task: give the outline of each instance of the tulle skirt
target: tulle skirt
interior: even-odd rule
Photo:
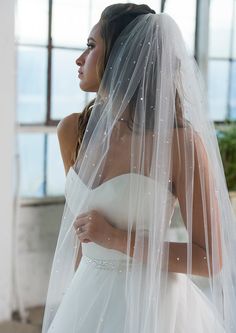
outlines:
[[[80,263],[71,283],[66,292],[48,331],[48,333],[112,333],[120,333],[125,332],[126,299],[125,289],[126,277],[122,268],[109,268],[110,264],[86,256],[82,256]],[[169,273],[168,290],[163,301],[162,312],[164,317],[162,321],[162,327],[154,332],[144,332],[141,327],[139,333],[221,333],[225,331],[217,321],[211,303],[201,290],[183,274],[175,273]],[[186,303],[186,290],[188,290],[187,298],[192,300]],[[188,314],[186,322],[186,312]]]

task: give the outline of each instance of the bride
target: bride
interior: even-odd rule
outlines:
[[[97,92],[96,99],[90,102],[81,114],[72,114],[62,120],[57,128],[62,156],[67,176],[65,190],[66,202],[52,268],[43,325],[43,333],[198,333],[236,332],[235,308],[236,304],[235,280],[236,226],[228,195],[213,124],[208,120],[204,87],[197,65],[186,50],[179,28],[171,17],[165,14],[157,14],[146,5],[129,4],[111,5],[104,10],[99,21],[91,30],[86,49],[76,61],[79,69],[80,88],[86,92]],[[181,242],[171,240],[173,214],[178,204],[180,208],[186,236]],[[209,291],[208,297],[193,283],[196,274],[204,279]]]

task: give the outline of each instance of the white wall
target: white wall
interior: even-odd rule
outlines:
[[[25,308],[32,307],[38,305],[44,305],[46,297],[51,266],[61,221],[61,217],[63,212],[64,204],[57,204],[42,206],[31,206],[21,207],[18,221],[19,229],[17,243],[17,249],[16,260],[18,264],[15,273],[18,280],[18,301],[19,303],[19,299]],[[18,309],[19,304],[15,298],[14,303]]]
[[[12,275],[12,231],[13,209],[13,168],[14,146],[14,133],[15,111],[15,64],[14,41],[14,0],[1,0],[0,3],[0,320],[9,318],[11,313]]]

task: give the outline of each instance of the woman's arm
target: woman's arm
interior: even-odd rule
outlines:
[[[187,221],[189,217],[192,229],[192,244],[190,244],[192,251],[192,274],[204,276],[209,276],[208,264],[210,269],[210,274],[215,274],[221,270],[222,266],[221,240],[220,233],[220,224],[217,199],[214,193],[214,188],[209,166],[206,152],[199,137],[195,135],[194,138],[189,132],[189,142],[186,142],[186,129],[177,129],[173,147],[173,181],[182,216],[187,228],[188,228]],[[169,272],[187,273],[187,257],[188,249],[186,243],[169,242]],[[186,184],[186,148],[188,153],[192,150],[187,148],[192,148],[193,152],[194,162],[192,198],[192,210],[188,210],[187,201]],[[117,229],[114,244],[115,249],[127,254],[127,231]],[[134,231],[131,237],[130,256],[133,256],[133,250],[135,242],[135,234]],[[216,246],[214,260],[214,271],[213,269],[212,240]],[[188,217],[189,211],[193,214]]]
[[[106,248],[116,250],[126,254],[128,253],[127,244],[128,242],[130,245],[129,252],[129,256],[133,256],[134,252],[135,240],[136,235],[134,230],[131,233],[131,239],[129,243],[127,231],[115,227],[111,225],[110,221],[107,221],[103,215],[96,211],[89,211],[78,216],[74,223],[74,227],[79,239],[80,239],[81,243],[86,242],[93,242]],[[169,263],[168,267],[170,272],[187,273],[187,257],[188,249],[186,243],[180,243],[168,242],[169,248]],[[197,238],[195,238],[191,246],[192,252],[192,274],[204,276],[208,276],[207,254],[205,248],[197,243]],[[142,259],[145,263],[148,249],[148,237],[146,237],[146,241],[144,247],[144,254]],[[78,227],[82,227],[84,232],[78,232]]]
[[[215,193],[214,180],[212,176],[207,154],[204,146],[200,138],[196,133],[186,129],[177,129],[174,140],[173,149],[173,180],[175,185],[176,195],[178,199],[180,208],[184,223],[192,236],[192,263],[193,274],[197,270],[203,271],[204,275],[209,275],[207,263],[210,269],[210,274],[214,274],[220,271],[222,267],[222,256],[221,245],[220,222],[218,202]],[[192,165],[193,170],[190,176],[193,180],[192,191],[190,189],[190,197],[192,192],[192,198],[189,198],[189,193],[187,193],[187,188],[190,185],[186,183],[188,168],[192,167],[186,163],[186,159],[190,160],[188,154],[192,154],[193,165]],[[186,261],[186,256],[183,255],[180,260]],[[177,150],[177,143],[179,148]]]
[[[69,169],[73,164],[73,162],[72,158],[77,141],[78,132],[77,128],[78,118],[79,114],[75,113],[74,113],[62,119],[59,123],[57,127],[57,132],[60,148],[62,158],[66,174],[68,173]],[[78,267],[82,256],[82,251],[81,244],[80,244],[76,259],[75,266],[75,271]]]
[[[78,131],[77,126],[79,113],[74,113],[62,119],[59,123],[57,127],[57,134],[59,142],[62,159],[64,164],[65,171],[66,175],[68,171],[73,164],[73,160],[72,158],[73,156],[74,150],[76,146],[78,135]]]
[[[169,248],[169,263],[168,268],[169,272],[183,273],[187,273],[187,243],[168,242]],[[192,244],[192,274],[203,276],[209,276],[205,250],[196,244]],[[121,252],[127,254],[127,231],[116,229],[116,235],[114,238],[114,245],[113,249]],[[131,258],[133,255],[135,240],[135,232],[132,232],[130,247],[130,254]]]

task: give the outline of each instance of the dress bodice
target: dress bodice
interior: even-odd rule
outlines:
[[[142,220],[141,224],[134,226],[134,229],[140,228],[145,231],[148,230],[148,221],[150,221],[151,203],[150,197],[154,189],[154,185],[155,181],[149,177],[135,173],[129,173],[120,175],[110,179],[93,189],[88,188],[80,178],[72,167],[68,171],[65,189],[66,202],[70,210],[74,216],[88,211],[95,210],[99,212],[114,226],[121,229],[127,229],[127,223],[129,216],[133,216],[137,215],[137,219]],[[82,243],[82,250],[83,254],[92,257],[111,259],[121,259],[126,257],[126,255],[114,250],[110,250],[93,243]],[[139,185],[142,189],[142,199],[141,201],[135,198],[135,193],[130,194],[129,187],[130,181],[134,181],[139,176]],[[175,199],[171,192],[168,192],[168,200],[171,202],[167,206],[171,208],[166,219],[170,222],[173,211],[172,207]]]

